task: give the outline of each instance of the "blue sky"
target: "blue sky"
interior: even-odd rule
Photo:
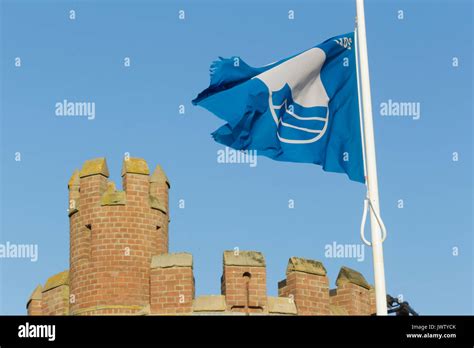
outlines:
[[[43,284],[49,276],[68,268],[69,236],[67,209],[67,182],[73,171],[87,159],[106,156],[112,178],[120,188],[120,171],[123,153],[145,158],[151,167],[161,163],[171,181],[170,202],[170,250],[193,253],[197,295],[219,293],[224,249],[259,250],[266,256],[268,294],[277,295],[277,282],[283,278],[289,256],[297,256],[321,260],[326,265],[332,288],[341,265],[358,269],[373,283],[371,251],[366,247],[363,263],[354,258],[326,258],[324,254],[326,244],[360,244],[359,230],[365,187],[341,174],[327,173],[315,165],[276,162],[259,156],[257,166],[217,163],[217,151],[223,147],[212,140],[209,134],[224,123],[204,109],[191,106],[191,100],[209,84],[208,67],[216,57],[239,55],[249,64],[257,67],[291,55],[318,44],[327,38],[354,30],[355,1],[214,1],[1,1],[1,220],[0,243],[39,244],[39,260],[33,263],[26,259],[0,258],[0,314],[24,314],[26,301],[36,284]],[[421,314],[473,314],[472,128],[472,5],[470,1],[366,1],[366,17],[382,216],[389,231],[384,247],[388,293],[402,296]],[[55,103],[63,100],[96,102],[96,119],[55,117]],[[390,100],[421,103],[421,119],[380,116],[380,103]],[[186,20],[178,20],[178,10],[185,10]],[[131,67],[123,67],[124,57],[131,57]],[[70,9],[76,10],[76,20],[68,19]],[[288,20],[288,10],[295,11],[295,20]],[[185,209],[178,209],[178,200],[185,199]],[[295,209],[288,209],[288,200],[295,200]],[[453,56],[459,59],[459,67],[452,67]],[[15,67],[15,57],[21,57],[21,67]],[[185,106],[184,116],[177,112],[180,104]],[[404,11],[404,20],[397,19],[399,9]],[[399,198],[404,200],[404,209],[397,208]],[[15,152],[21,152],[21,161],[15,161]],[[453,152],[458,152],[459,161],[452,161]]]

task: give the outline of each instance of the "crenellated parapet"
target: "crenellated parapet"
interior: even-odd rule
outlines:
[[[161,211],[164,214],[168,214],[168,191],[170,187],[168,179],[159,164],[151,176],[146,161],[139,158],[132,158],[124,159],[122,169],[122,183],[123,191],[117,191],[115,183],[108,180],[109,172],[105,158],[98,158],[85,162],[81,170],[75,170],[68,184],[69,194],[69,216],[78,213],[82,202],[87,205],[94,204],[93,201],[100,202],[100,206],[127,205],[127,198],[128,196],[129,206],[147,207]]]
[[[308,315],[370,315],[375,313],[375,292],[360,272],[342,266],[336,281],[337,288],[330,290],[327,272],[322,262],[298,257],[291,257],[288,261],[285,278],[278,283],[278,296],[267,296],[267,267],[264,255],[257,251],[224,251],[222,261],[221,294],[195,297],[195,286],[193,256],[188,253],[169,253],[168,244],[169,205],[168,201],[169,181],[159,164],[151,174],[145,160],[138,158],[124,158],[121,172],[123,190],[118,190],[114,182],[109,180],[109,171],[105,158],[96,158],[85,162],[80,170],[75,170],[68,183],[70,234],[70,266],[68,270],[50,277],[43,286],[39,285],[32,293],[27,303],[28,315]]]

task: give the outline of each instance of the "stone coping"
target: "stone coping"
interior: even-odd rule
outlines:
[[[291,298],[287,297],[276,297],[268,296],[267,299],[268,312],[271,314],[271,313],[280,314],[288,314],[295,315],[297,314],[297,310],[295,302]]]
[[[326,276],[327,272],[322,262],[314,260],[307,259],[296,257],[291,257],[289,260],[286,273],[291,273],[289,272],[297,271],[322,276]]]
[[[193,300],[193,312],[222,312],[226,310],[226,300],[224,295],[203,295],[205,296],[200,296]]]
[[[50,277],[47,281],[42,291],[43,293],[47,291],[63,285],[68,285],[69,287],[69,271],[67,270],[62,272],[61,272]]]
[[[173,253],[169,254],[156,255],[152,257],[151,268],[161,268],[182,267],[193,267],[193,258],[191,254],[187,253]]]
[[[360,286],[369,290],[371,289],[371,287],[361,273],[345,266],[341,268],[336,281],[336,285],[339,286],[345,283],[351,283]]]
[[[94,159],[88,160],[84,163],[79,175],[81,179],[82,178],[93,175],[98,175],[98,174],[102,175],[106,177],[109,177],[109,172],[105,158],[98,158]]]
[[[128,173],[135,174],[149,175],[149,170],[147,162],[144,159],[140,158],[129,158],[123,160],[122,170],[121,175],[123,176]]]
[[[253,251],[239,251],[238,253],[234,251],[225,251],[223,256],[223,260],[224,266],[246,266],[261,267],[265,267],[265,260],[263,255],[261,252]]]

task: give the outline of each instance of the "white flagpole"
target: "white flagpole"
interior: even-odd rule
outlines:
[[[364,6],[364,0],[356,0],[357,18],[357,41],[359,57],[360,71],[360,85],[362,97],[363,116],[366,177],[368,191],[369,207],[372,206],[370,210],[371,232],[371,241],[373,253],[374,274],[376,302],[376,309],[377,315],[387,315],[387,305],[382,242],[380,223],[378,216],[380,216],[375,147],[372,113],[372,109],[368,60]]]

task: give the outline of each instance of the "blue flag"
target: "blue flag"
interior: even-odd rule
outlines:
[[[216,141],[237,150],[257,150],[257,154],[281,161],[312,163],[321,165],[325,171],[345,173],[354,181],[365,182],[361,139],[354,39],[354,32],[334,37],[314,47],[299,54],[259,68],[251,67],[238,57],[222,58],[212,63],[210,86],[202,92],[193,100],[193,104],[202,106],[228,123],[211,134]]]

